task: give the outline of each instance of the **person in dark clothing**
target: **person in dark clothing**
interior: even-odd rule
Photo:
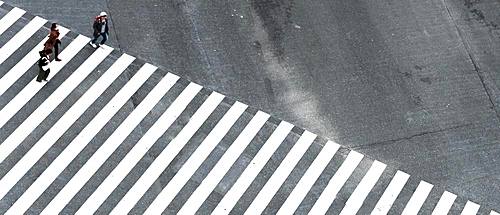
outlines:
[[[41,82],[42,80],[47,81],[48,81],[47,78],[50,72],[50,70],[49,66],[50,62],[48,56],[47,51],[40,51],[39,54],[40,54],[40,58],[38,61],[39,72],[37,77],[36,80],[37,82]]]
[[[58,29],[57,28],[57,23],[52,23],[49,35],[49,39],[45,42],[44,47],[44,52],[47,54],[53,53],[52,52],[53,47],[55,50],[55,59],[56,61],[60,61],[62,60],[58,58],[59,50],[59,44],[61,44],[61,42],[58,37],[59,37],[60,34]]]
[[[109,32],[109,30],[107,16],[106,12],[101,12],[99,16],[96,17],[93,26],[94,34],[93,32],[94,39],[89,44],[95,48],[100,46],[104,44],[108,38]],[[96,44],[97,41],[100,36],[102,36],[102,40],[101,40],[100,44]]]

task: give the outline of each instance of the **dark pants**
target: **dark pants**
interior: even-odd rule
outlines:
[[[61,41],[59,40],[57,40],[54,46],[55,54],[55,59],[59,58],[58,57],[59,51],[59,44],[61,44]]]
[[[44,70],[41,68],[39,68],[39,72],[36,80],[38,82],[42,82],[40,81],[45,80],[45,82],[48,77],[50,72],[50,69]]]
[[[95,35],[94,34],[94,39],[92,41],[93,44],[96,44],[97,41],[100,36],[102,36],[103,37],[100,43],[102,46],[105,43],[108,38],[108,34],[106,33],[99,33]]]

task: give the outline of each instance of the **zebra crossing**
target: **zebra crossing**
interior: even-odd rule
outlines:
[[[456,212],[463,214],[499,214],[473,202],[377,161],[273,117],[266,113],[202,87],[107,46],[96,49],[87,46],[90,38],[73,33],[67,28],[60,28],[60,37],[65,45],[60,55],[61,61],[51,63],[50,82],[35,82],[37,70],[35,64],[48,32],[48,21],[0,1],[0,142],[0,214],[128,214],[315,214],[446,214]]]

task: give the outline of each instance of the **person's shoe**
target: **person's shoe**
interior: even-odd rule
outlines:
[[[91,42],[93,41],[89,42],[89,46],[90,44],[93,48],[97,48],[99,46],[95,46],[97,45]]]
[[[55,58],[55,61],[61,61],[61,59],[59,58]]]

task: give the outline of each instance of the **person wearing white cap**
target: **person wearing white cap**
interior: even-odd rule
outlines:
[[[95,48],[100,46],[104,44],[108,38],[109,32],[109,30],[107,18],[107,13],[105,12],[101,12],[95,19],[93,26],[94,34],[93,32],[94,39],[89,44]],[[102,39],[100,43],[96,43],[98,39],[102,35]]]

